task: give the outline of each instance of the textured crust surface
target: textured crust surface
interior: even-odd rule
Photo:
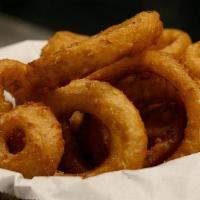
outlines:
[[[177,90],[184,104],[186,110],[187,118],[187,126],[184,132],[184,138],[177,151],[172,155],[171,159],[198,152],[200,151],[200,134],[199,130],[200,126],[199,119],[200,121],[200,93],[199,89],[197,85],[186,72],[184,69],[184,67],[169,55],[164,53],[153,51],[147,51],[142,54],[136,57],[130,58],[125,58],[114,64],[104,68],[90,75],[88,78],[93,79],[108,81],[115,80],[128,72],[134,71],[135,69],[143,71],[149,71],[159,75],[164,78],[172,84]]]
[[[48,43],[42,50],[41,56],[48,56],[52,54],[54,54],[59,51],[64,50],[70,47],[71,46],[76,44],[89,38],[88,36],[75,33],[68,31],[58,31],[60,32],[56,32],[48,41]]]
[[[144,166],[146,167],[158,165],[168,158],[176,149],[181,141],[183,137],[186,124],[185,110],[175,88],[167,81],[161,77],[150,72],[138,72],[136,67],[136,71],[125,76],[113,83],[114,86],[121,90],[136,107],[139,111],[146,128],[148,136],[148,150],[147,155]]]
[[[54,174],[57,168],[64,150],[64,142],[63,142],[61,129],[59,124],[51,112],[47,107],[36,104],[26,104],[28,105],[19,106],[7,113],[3,114],[0,118],[0,129],[1,133],[0,138],[0,167],[22,173],[26,178],[32,178],[33,176],[52,175]],[[6,141],[10,136],[17,128],[23,131],[25,135],[25,146],[23,150],[15,154],[10,153],[6,144]]]
[[[168,53],[174,56],[175,58],[180,59],[181,59],[187,48],[191,43],[191,39],[189,35],[185,32],[181,30],[177,29],[164,29],[161,35],[161,36],[154,46],[152,46],[152,49],[156,50],[160,50],[162,52]]]
[[[134,54],[147,48],[151,45],[156,42],[162,32],[163,27],[157,12],[142,12],[118,25],[113,26],[85,41],[79,42],[73,45],[68,44],[68,48],[59,51],[49,56],[45,56],[25,66],[25,71],[21,70],[24,66],[19,66],[21,73],[14,80],[17,86],[16,88],[9,88],[9,85],[3,82],[6,78],[7,73],[3,73],[7,70],[3,63],[0,63],[0,66],[3,66],[1,71],[2,77],[1,84],[9,91],[12,89],[11,93],[16,97],[18,103],[21,104],[28,100],[33,100],[37,99],[38,94],[42,94],[44,92],[62,85],[74,79],[82,77],[117,60],[126,55]],[[9,67],[15,64],[9,63]]]
[[[185,54],[183,61],[183,64],[184,62],[186,68],[189,72],[193,78],[199,82],[200,76],[200,41],[198,42],[197,42],[189,46],[186,51]]]
[[[111,27],[104,31],[98,34],[93,36],[88,40],[78,43],[78,44],[66,49],[66,51],[60,51],[51,56],[47,59],[42,59],[42,58],[31,63],[28,69],[28,73],[30,77],[34,84],[38,83],[42,87],[44,86],[49,88],[53,88],[64,82],[67,82],[73,79],[79,78],[115,61],[119,59],[123,56],[136,53],[146,48],[150,45],[155,42],[160,35],[162,31],[162,23],[159,18],[159,14],[156,12],[141,12],[134,17],[118,25]]]
[[[109,157],[98,167],[94,170],[86,172],[85,176],[90,176],[109,171],[124,169],[134,169],[141,168],[146,155],[147,140],[143,123],[136,108],[132,104],[123,93],[106,83],[95,81],[91,81],[84,79],[73,81],[68,85],[56,90],[45,97],[44,102],[51,107],[54,112],[59,115],[64,112],[72,112],[78,110],[95,115],[95,116],[101,120],[110,131],[110,139],[111,143],[110,146]]]
[[[14,96],[17,103],[26,98],[27,93],[29,93],[31,86],[27,76],[27,69],[29,66],[16,60],[4,59],[5,60],[0,60],[0,85],[1,85],[8,91]]]

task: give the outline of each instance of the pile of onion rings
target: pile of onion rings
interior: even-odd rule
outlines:
[[[0,128],[2,133],[0,137],[0,167],[22,173],[25,177],[30,178],[34,176],[51,175],[76,175],[86,177],[117,170],[128,169],[138,169],[155,166],[169,160],[192,154],[200,151],[200,93],[199,84],[200,72],[199,67],[200,43],[193,44],[189,35],[181,30],[163,28],[163,24],[157,12],[142,12],[120,24],[111,27],[93,36],[88,36],[66,31],[58,32],[49,39],[47,45],[42,49],[40,58],[27,64],[6,58],[0,61]],[[16,109],[4,99],[3,93],[5,89],[10,92],[16,100]]]

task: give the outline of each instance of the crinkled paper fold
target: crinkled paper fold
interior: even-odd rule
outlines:
[[[53,177],[36,177],[32,179],[24,179],[21,174],[6,170],[0,169],[0,191],[15,195],[19,198],[26,199],[53,200],[133,200],[131,199],[140,200],[200,200],[200,153],[192,155],[166,163],[156,167],[134,171],[128,170],[113,172],[86,179],[82,179],[78,177],[67,176],[65,177],[61,176]],[[16,44],[1,48],[0,51],[0,59],[6,58],[19,60],[25,63],[37,58],[40,54],[40,50],[45,43],[45,41],[25,41]]]

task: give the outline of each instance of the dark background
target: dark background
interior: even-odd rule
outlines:
[[[186,31],[191,35],[193,40],[196,41],[200,39],[200,1],[196,0],[175,0],[171,1],[157,0],[152,1],[150,0],[87,0],[54,0],[4,0],[0,0],[0,12],[15,16],[24,20],[41,26],[52,31],[68,29],[69,30],[81,33],[89,34],[93,34],[113,24],[118,23],[123,20],[130,17],[139,12],[145,10],[157,10],[161,15],[161,17],[164,22],[166,27],[175,27],[180,28]]]

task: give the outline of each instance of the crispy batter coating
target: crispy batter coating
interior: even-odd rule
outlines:
[[[29,92],[31,85],[30,81],[28,81],[27,72],[27,67],[29,67],[29,66],[25,64],[15,60],[3,59],[5,60],[0,60],[0,85],[1,85],[14,96],[17,103],[18,105],[18,101],[25,98],[27,93]]]
[[[3,93],[4,89],[1,85],[0,92],[0,112],[2,113],[0,117],[0,130],[2,134],[0,136],[0,167],[22,173],[27,178],[32,178],[33,176],[48,175],[53,175],[58,166],[64,150],[64,142],[62,136],[61,128],[58,122],[50,110],[50,109],[42,105],[33,103],[26,104],[22,106],[18,106],[12,110],[12,105],[8,102],[5,101]],[[26,88],[26,86],[23,82],[26,78],[26,65],[23,64],[17,61],[9,60],[1,60],[0,76],[1,82],[4,82],[6,86],[10,87],[12,91],[18,88]],[[21,95],[21,90],[17,90],[19,95]],[[10,79],[3,79],[6,77],[10,77]]]
[[[195,43],[194,43],[188,47],[185,53],[183,60],[183,62],[190,75],[191,75],[193,79],[199,83],[200,83],[199,78],[200,80],[200,41]]]
[[[139,111],[146,128],[148,136],[148,151],[147,156],[145,162],[145,167],[154,166],[161,163],[169,157],[176,149],[179,145],[183,137],[186,124],[185,110],[175,88],[167,81],[161,77],[149,72],[136,72],[126,76],[119,80],[114,83],[113,82],[114,86],[121,90],[133,103]]]
[[[60,31],[53,35],[43,49],[40,58],[28,64],[24,64],[18,61],[5,59],[0,61],[0,113],[0,167],[20,172],[27,178],[35,176],[56,174],[56,170],[61,170],[67,173],[76,174],[86,177],[110,171],[125,169],[135,169],[152,166],[168,159],[172,159],[200,151],[199,121],[200,117],[200,91],[198,86],[192,79],[199,82],[199,42],[191,45],[191,40],[188,34],[178,29],[164,29],[157,12],[142,12],[118,25],[111,27],[91,37],[66,31]],[[50,106],[58,119],[60,124],[48,108],[40,104],[30,103],[19,106],[12,110],[12,105],[4,100],[3,91],[5,87],[15,98],[18,105],[30,101],[41,101]],[[150,79],[145,75],[149,73],[159,75]],[[142,72],[145,80],[139,80]],[[99,81],[106,81],[112,84],[105,83]],[[148,147],[147,138],[146,129],[148,133]],[[180,62],[184,63],[186,70]],[[61,87],[71,82],[68,86]],[[187,69],[191,77],[186,73]]]
[[[170,159],[171,159],[198,152],[200,151],[199,129],[200,111],[200,93],[199,89],[197,85],[191,78],[184,69],[184,66],[179,63],[169,55],[161,52],[153,51],[146,51],[140,55],[133,57],[125,58],[90,75],[88,78],[106,81],[111,81],[115,80],[120,77],[124,74],[134,72],[136,68],[141,71],[149,71],[158,75],[162,77],[171,83],[175,87],[178,92],[183,103],[186,111],[187,119],[187,126],[184,132],[184,138],[177,150]]]
[[[5,86],[6,90],[10,91],[20,104],[25,102],[27,100],[35,100],[39,94],[41,95],[46,91],[64,85],[71,80],[82,77],[117,60],[126,55],[134,54],[145,49],[155,42],[159,37],[162,31],[162,23],[159,18],[159,14],[156,12],[142,12],[118,25],[113,26],[85,41],[79,42],[77,44],[63,50],[57,52],[51,56],[43,57],[26,65],[26,72],[20,76],[27,77],[23,80],[19,77],[18,79],[14,79],[18,87],[14,89],[8,87],[4,82],[0,82]],[[6,69],[4,66],[0,72],[0,76],[2,77],[2,81],[6,80],[5,73]],[[4,64],[0,63],[0,67]]]
[[[41,53],[41,57],[46,56],[51,56],[49,55],[54,54],[62,50],[65,50],[71,46],[76,44],[89,38],[89,36],[79,34],[68,31],[58,31],[60,32],[56,32],[48,41],[48,44],[44,47],[43,48]]]
[[[183,138],[185,126],[186,126],[186,118],[184,106],[183,106],[176,89],[167,81],[161,77],[149,72],[137,72],[137,67],[135,72],[126,75],[112,82],[113,85],[122,91],[133,103],[139,111],[146,128],[148,136],[148,151],[144,167],[154,166],[161,163],[169,157],[177,148]],[[85,122],[86,125],[82,127],[82,131],[87,135],[87,141],[86,150],[89,149],[88,153],[92,161],[96,164],[100,163],[101,160],[105,158],[105,153],[107,145],[107,138],[104,137],[109,135],[107,130],[97,121],[97,124],[90,116]],[[97,159],[94,155],[98,155]],[[103,137],[101,136],[103,131]]]
[[[111,27],[104,31],[98,34],[93,36],[88,40],[82,42],[78,44],[66,49],[66,51],[60,51],[51,56],[47,59],[40,59],[30,63],[31,67],[27,69],[29,69],[30,78],[33,74],[34,79],[40,78],[39,82],[40,86],[44,85],[47,87],[56,87],[61,83],[69,81],[74,79],[79,78],[115,61],[125,55],[137,53],[142,50],[146,48],[151,44],[155,42],[160,35],[162,30],[162,24],[159,18],[158,13],[154,12],[143,12],[138,14],[134,17],[118,25]],[[49,70],[49,73],[46,73],[47,69]]]
[[[110,134],[110,146],[108,158],[99,166],[95,169],[85,173],[84,176],[91,176],[105,172],[123,169],[136,169],[142,167],[146,154],[147,142],[146,134],[143,123],[136,108],[133,105],[126,97],[123,93],[106,83],[84,79],[79,80],[73,81],[68,85],[51,92],[44,98],[44,102],[51,107],[51,108],[58,116],[62,113],[72,112],[78,110],[92,114],[101,120],[109,130]]]
[[[187,48],[191,43],[191,39],[189,35],[185,32],[181,30],[177,29],[164,29],[159,39],[156,43],[156,44],[151,47],[150,49],[158,50],[162,52],[168,53],[174,56],[174,58],[179,59],[181,59],[185,52],[185,51]]]
[[[0,118],[0,129],[1,133],[0,138],[0,167],[6,169],[16,171],[21,173],[27,178],[31,178],[35,176],[53,175],[57,168],[64,150],[64,143],[62,137],[61,129],[59,124],[51,112],[49,108],[38,104],[30,103],[25,105],[19,106],[12,110],[4,114]],[[18,148],[11,146],[16,144],[12,142],[17,135],[21,135],[21,140],[19,137],[17,142],[21,141],[21,148],[19,143]]]

